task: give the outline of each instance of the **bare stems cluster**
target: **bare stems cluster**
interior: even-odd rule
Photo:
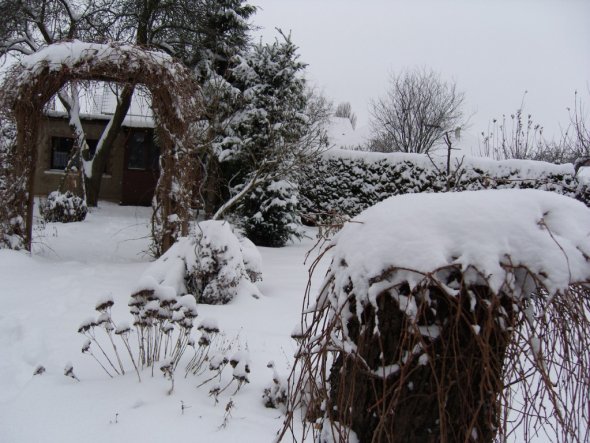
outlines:
[[[333,263],[318,297],[311,297],[308,285],[300,332],[294,336],[300,345],[289,381],[287,418],[278,440],[289,434],[296,441],[311,433],[314,437],[347,443],[353,436],[362,442],[481,442],[504,441],[513,436],[519,441],[527,441],[545,432],[552,441],[581,442],[590,439],[590,360],[588,331],[590,327],[590,291],[585,283],[571,285],[567,290],[551,294],[536,275],[524,267],[506,267],[506,279],[499,290],[493,290],[486,277],[476,269],[449,266],[427,273],[404,269],[384,269],[382,274],[371,280],[370,286],[380,288],[370,297],[364,293],[366,286],[336,277],[337,264]],[[295,431],[294,423],[299,416],[303,417],[303,432]]]
[[[154,368],[158,366],[163,375],[171,381],[170,395],[174,389],[174,378],[179,366],[183,367],[184,376],[193,375],[206,378],[198,386],[202,386],[216,379],[222,381],[222,373],[228,364],[233,367],[232,376],[223,387],[215,385],[209,393],[217,400],[218,395],[232,385],[236,385],[235,394],[248,380],[250,369],[248,355],[239,350],[229,357],[233,343],[226,341],[215,320],[206,318],[196,325],[197,306],[194,296],[189,294],[181,297],[169,296],[150,289],[136,291],[129,299],[129,309],[134,318],[133,325],[121,322],[116,324],[112,317],[113,299],[108,297],[97,303],[96,308],[99,314],[97,318],[91,318],[83,322],[77,331],[87,338],[82,348],[82,352],[91,356],[110,377],[126,374],[125,361],[130,361],[140,382],[147,369],[154,375]]]

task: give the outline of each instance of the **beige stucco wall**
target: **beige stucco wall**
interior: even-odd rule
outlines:
[[[58,189],[64,175],[63,170],[51,170],[51,137],[72,137],[72,131],[65,119],[52,117],[45,117],[40,124],[37,148],[37,165],[35,173],[34,191],[36,195],[44,196],[53,191]],[[103,174],[99,198],[119,203],[121,197],[121,193],[125,136],[126,132],[122,131],[117,137],[107,164],[107,172]],[[88,139],[99,139],[106,122],[99,120],[83,120],[83,125]]]

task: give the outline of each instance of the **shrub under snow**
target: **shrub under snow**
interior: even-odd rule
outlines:
[[[536,435],[541,425],[549,426],[559,441],[577,441],[581,423],[587,425],[586,408],[590,399],[590,363],[588,329],[590,325],[590,209],[572,198],[537,190],[495,190],[474,192],[404,195],[390,198],[362,212],[336,234],[330,245],[332,261],[318,297],[309,295],[302,319],[302,332],[295,335],[301,344],[291,382],[290,409],[304,403],[308,409],[305,415],[317,438],[328,426],[341,437],[352,429],[361,441],[486,441],[505,440],[514,423],[527,428],[528,435]],[[511,406],[516,391],[519,404],[515,410]]]
[[[213,304],[225,304],[232,300],[238,293],[242,292],[258,297],[260,294],[253,281],[261,279],[260,257],[252,249],[253,245],[248,242],[242,242],[234,235],[229,222],[209,220],[197,224],[194,236],[181,238],[161,257],[154,262],[145,272],[140,281],[140,285],[154,285],[169,287],[178,295],[188,293],[193,295],[198,303]]]
[[[59,222],[66,223],[83,221],[87,214],[88,210],[85,200],[68,191],[62,193],[58,191],[53,191],[48,195],[47,199],[40,204],[39,209],[41,215],[46,222]]]
[[[258,186],[247,195],[242,203],[241,212],[242,218],[241,225],[247,237],[257,245],[271,247],[282,247],[293,237],[297,238],[301,236],[300,224],[301,224],[297,209],[298,199],[297,200],[298,191],[297,186],[286,180],[276,180],[267,185],[262,184]]]

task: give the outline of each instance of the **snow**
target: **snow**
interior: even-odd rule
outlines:
[[[89,43],[76,40],[62,42],[50,45],[43,48],[36,52],[26,56],[21,59],[20,64],[26,68],[34,71],[39,70],[47,66],[51,70],[60,70],[65,66],[72,67],[83,62],[99,59],[105,60],[111,58],[115,61],[121,59],[121,51],[126,52],[136,52],[140,55],[136,48],[131,45],[117,45],[109,44]],[[145,51],[153,60],[162,63],[172,63],[172,58],[165,53],[157,51]]]
[[[233,396],[234,386],[220,394],[218,405],[208,394],[211,384],[196,388],[198,379],[190,374],[185,380],[183,371],[176,377],[174,393],[167,395],[171,382],[163,376],[157,366],[153,378],[150,371],[143,371],[140,384],[129,360],[122,354],[127,374],[110,379],[90,356],[79,352],[86,339],[76,331],[85,318],[96,319],[96,302],[113,300],[112,317],[120,329],[133,323],[127,304],[142,275],[151,264],[148,257],[150,209],[119,206],[101,202],[82,223],[36,225],[34,254],[0,249],[0,290],[2,305],[0,312],[0,442],[40,442],[155,442],[193,439],[210,442],[251,441],[272,441],[282,424],[281,411],[264,408],[262,396],[265,388],[272,383],[273,374],[266,366],[272,359],[280,376],[288,376],[297,344],[290,336],[293,325],[298,324],[308,275],[304,257],[315,241],[310,238],[284,248],[258,248],[263,260],[260,264],[265,279],[258,283],[263,298],[239,297],[225,306],[199,305],[196,325],[217,326],[232,345],[228,358],[235,353],[242,357],[236,371],[237,376],[247,375],[249,381]],[[80,381],[63,376],[67,362],[72,362],[73,372]],[[231,399],[234,404],[226,426],[222,429],[226,406]],[[47,370],[39,375],[32,375],[41,365]],[[321,282],[321,270],[314,282],[314,288]],[[227,376],[231,378],[233,370],[228,363]],[[215,353],[213,360],[223,359]]]
[[[152,115],[136,115],[128,113],[123,121],[122,126],[130,128],[155,128],[155,123]],[[109,121],[112,117],[112,113],[108,114],[106,113],[102,113],[80,112],[80,119],[85,120],[102,120]],[[45,115],[56,118],[67,118],[67,114],[65,111],[53,110],[48,110]]]
[[[0,249],[0,291],[2,303],[0,317],[0,441],[13,442],[154,442],[193,439],[211,442],[271,442],[282,425],[282,411],[263,407],[263,390],[289,374],[298,345],[291,337],[294,326],[299,324],[309,267],[303,264],[306,252],[315,244],[316,231],[310,228],[302,241],[283,248],[257,248],[262,260],[258,263],[265,279],[257,284],[264,298],[238,297],[226,305],[195,305],[192,295],[176,298],[187,310],[198,309],[197,328],[221,330],[217,335],[228,348],[224,358],[235,360],[235,368],[228,367],[224,376],[245,382],[235,395],[234,386],[218,395],[219,404],[209,394],[210,385],[196,387],[203,379],[182,373],[174,378],[174,391],[168,395],[172,383],[157,368],[153,376],[145,369],[139,383],[130,362],[124,359],[127,375],[109,378],[90,356],[79,351],[87,339],[76,332],[86,317],[88,325],[96,320],[95,305],[113,301],[111,316],[121,332],[133,324],[127,301],[153,263],[145,253],[149,245],[150,209],[103,204],[91,210],[85,222],[37,224],[33,254]],[[354,241],[357,235],[348,235],[347,259],[359,270],[373,267],[372,255],[385,253],[385,249],[414,261],[420,254],[429,266],[454,254],[449,238],[462,238],[458,250],[479,244],[476,256],[487,266],[486,253],[497,259],[503,251],[529,259],[544,244],[552,252],[544,258],[557,272],[548,274],[557,287],[564,270],[563,254],[548,237],[548,232],[535,223],[542,217],[570,258],[572,277],[578,273],[574,244],[587,251],[588,211],[573,200],[540,191],[483,191],[475,193],[397,197],[368,211],[388,226],[404,220],[407,230],[388,229],[401,235],[392,245],[392,237],[380,231],[382,241]],[[311,293],[316,295],[329,262],[328,254],[313,274]],[[361,214],[363,224],[351,222],[342,232],[358,234],[377,228]],[[428,250],[435,253],[409,251],[409,234],[421,231],[414,244],[431,242]],[[498,243],[485,242],[484,231],[504,235]],[[224,366],[222,352],[211,354],[210,365]],[[515,234],[502,233],[509,220],[519,228]],[[338,236],[334,253],[343,253],[344,235]],[[64,376],[64,370],[69,361],[78,380]],[[234,402],[226,426],[221,428],[229,401]],[[485,223],[485,228],[474,232],[475,223]],[[461,227],[452,229],[450,221],[458,220]],[[360,250],[371,250],[375,254],[360,254]],[[393,204],[394,213],[382,208]],[[438,209],[438,220],[429,218]],[[152,285],[162,285],[154,277]],[[434,203],[438,197],[445,204]]]
[[[335,148],[349,148],[364,145],[367,141],[369,137],[368,128],[364,127],[355,129],[348,118],[338,117],[331,117],[327,130],[329,142],[329,145]]]
[[[538,275],[551,294],[564,289],[572,282],[590,281],[590,267],[587,262],[590,255],[590,210],[579,201],[553,193],[535,190],[490,190],[484,191],[454,193],[403,195],[390,198],[366,210],[346,225],[333,239],[333,263],[345,263],[337,274],[336,287],[345,287],[349,279],[360,294],[376,295],[381,289],[367,286],[372,279],[378,277],[385,269],[396,268],[411,270],[403,273],[403,278],[410,282],[422,280],[418,273],[428,273],[450,265],[459,265],[464,271],[471,267],[488,277],[491,288],[497,293],[506,280],[509,272],[505,266],[525,266]]]
[[[469,169],[479,168],[485,171],[493,171],[492,177],[499,177],[505,175],[510,175],[511,171],[519,170],[522,177],[531,179],[548,174],[569,174],[574,175],[574,166],[569,163],[559,165],[551,163],[539,161],[513,159],[498,161],[488,158],[463,155],[453,155],[451,165],[454,169],[457,160],[462,162],[462,167]],[[336,148],[332,148],[323,153],[325,159],[358,159],[369,163],[383,161],[393,164],[408,161],[422,168],[431,168],[433,161],[440,167],[446,168],[446,155],[441,151],[436,151],[430,158],[425,154],[419,154],[398,152],[384,153],[357,151]]]

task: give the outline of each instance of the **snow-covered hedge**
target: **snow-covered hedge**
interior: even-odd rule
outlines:
[[[46,222],[59,222],[66,223],[83,221],[87,214],[88,210],[85,200],[68,191],[62,193],[58,191],[53,191],[48,195],[47,199],[41,202],[39,208],[40,214]]]
[[[177,296],[189,293],[193,295],[198,303],[213,304],[226,304],[242,292],[257,297],[261,294],[253,282],[261,279],[261,259],[253,244],[245,239],[241,241],[234,235],[228,222],[211,220],[202,222],[197,225],[193,236],[180,238],[165,254],[153,263],[144,273],[139,283],[138,290],[161,290],[168,287]]]
[[[542,162],[519,160],[495,161],[483,158],[454,158],[451,163],[451,175],[447,177],[446,159],[440,158],[429,159],[426,155],[397,153],[385,154],[340,150],[333,150],[327,152],[309,168],[300,184],[301,206],[303,214],[336,214],[351,217],[389,196],[412,193],[494,189],[531,188],[551,191],[577,198],[587,204],[590,200],[590,193],[585,186],[580,185],[574,175],[572,164],[558,165]]]

